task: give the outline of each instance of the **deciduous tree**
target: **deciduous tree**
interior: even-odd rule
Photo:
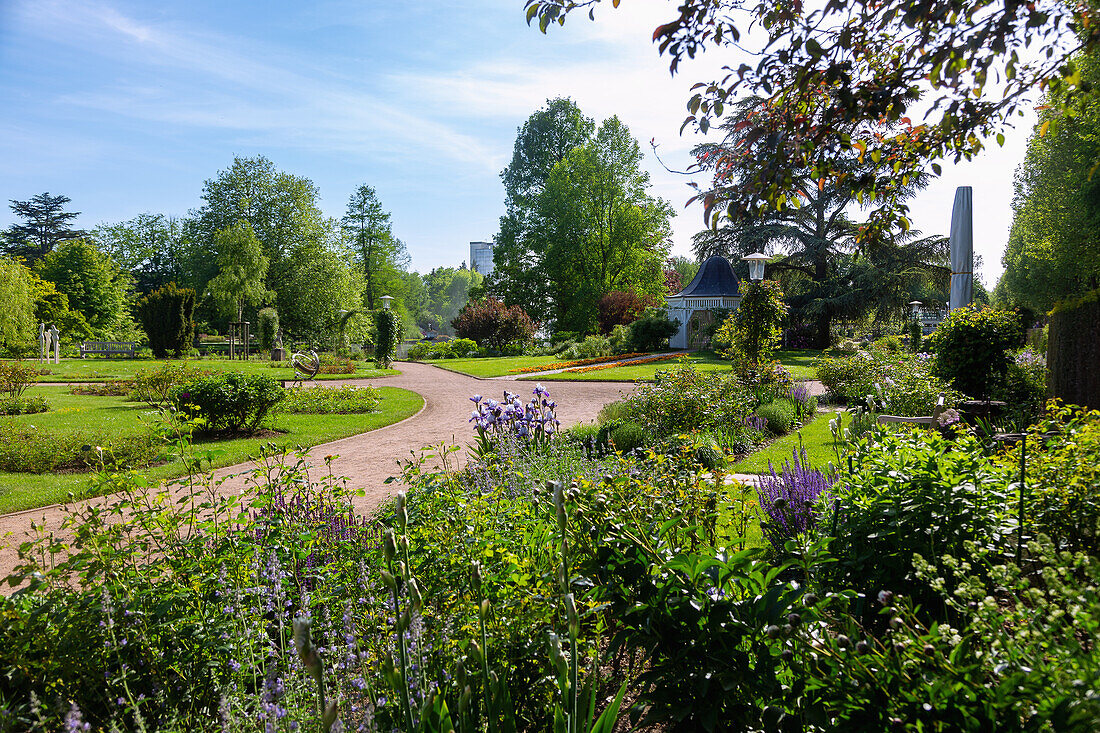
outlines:
[[[3,305],[0,309],[0,348],[18,353],[30,348],[34,340],[34,302],[30,273],[21,263],[12,258],[0,256],[0,301]]]
[[[128,221],[111,224],[101,224],[93,229],[92,236],[98,246],[114,260],[119,266],[133,274],[135,287],[139,293],[147,294],[172,282],[184,282],[188,274],[185,270],[189,244],[185,238],[183,222],[179,219],[160,214],[144,213]]]
[[[1100,100],[1090,97],[1078,99],[1071,108],[1072,114],[1064,114],[1063,94],[1050,94],[1044,98],[1037,125],[1028,144],[1026,156],[1016,173],[1013,223],[1003,261],[1005,269],[996,294],[1000,300],[1024,306],[1036,312],[1047,312],[1060,300],[1081,295],[1100,286],[1100,175],[1095,174],[1095,162],[1100,156]],[[1100,55],[1079,56],[1075,61],[1084,81],[1095,85],[1100,84]]]
[[[517,132],[512,159],[501,175],[506,195],[506,212],[500,221],[500,231],[495,239],[494,254],[494,269],[485,283],[486,292],[510,305],[521,304],[538,320],[545,321],[553,314],[553,304],[545,274],[540,268],[543,253],[532,237],[537,205],[555,166],[573,150],[585,144],[595,132],[595,122],[584,115],[570,98],[549,99],[545,107],[533,113]]]
[[[208,291],[224,315],[243,321],[245,305],[257,305],[269,299],[271,294],[264,286],[269,264],[261,245],[249,223],[243,220],[216,233],[215,242],[219,272],[208,284]]]
[[[52,282],[60,293],[65,295],[70,307],[81,314],[96,335],[104,335],[124,320],[129,321],[125,295],[128,285],[128,274],[121,272],[110,258],[88,241],[81,239],[69,239],[63,241],[39,262],[36,271],[42,279]]]

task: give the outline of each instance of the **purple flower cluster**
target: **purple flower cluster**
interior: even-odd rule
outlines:
[[[312,570],[324,567],[333,557],[327,549],[351,543],[367,548],[379,545],[381,541],[381,528],[366,518],[357,516],[351,506],[335,502],[300,487],[290,490],[280,482],[278,490],[270,494],[270,502],[254,514],[254,538],[261,541],[270,527],[287,525],[314,531],[316,540],[310,543],[309,555],[295,559],[295,577],[300,578],[304,590],[313,590]]]
[[[474,424],[480,435],[510,433],[522,438],[531,438],[535,440],[549,439],[557,430],[561,422],[556,418],[556,403],[550,397],[548,391],[539,384],[534,389],[532,398],[525,406],[518,395],[505,390],[503,400],[499,402],[493,399],[475,395],[471,399],[476,407],[468,421]]]
[[[811,468],[804,449],[794,451],[791,461],[784,462],[781,472],[777,473],[774,467],[769,462],[769,473],[761,476],[757,488],[761,508],[768,520],[762,523],[763,532],[774,548],[781,551],[787,541],[813,528],[817,519],[815,507],[821,494],[828,494],[836,479]]]
[[[790,399],[804,405],[808,404],[812,397],[809,388],[805,382],[795,382],[789,389],[788,395]]]
[[[1036,352],[1029,347],[1022,350],[1014,356],[1014,360],[1017,365],[1024,368],[1036,365],[1046,367],[1046,360],[1045,355]]]
[[[762,432],[767,428],[767,421],[765,418],[755,415],[750,415],[744,419],[744,423],[746,426]]]

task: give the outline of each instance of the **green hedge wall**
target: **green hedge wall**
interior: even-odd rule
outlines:
[[[1051,311],[1048,341],[1049,394],[1066,402],[1100,409],[1100,330],[1100,288],[1087,294],[1081,298],[1060,304]]]

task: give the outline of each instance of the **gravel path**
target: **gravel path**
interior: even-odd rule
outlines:
[[[309,452],[310,463],[324,471],[324,457],[337,456],[331,463],[333,474],[347,478],[349,486],[363,488],[366,494],[353,500],[357,510],[368,514],[399,489],[399,483],[384,484],[386,477],[399,475],[401,462],[423,447],[443,443],[464,445],[470,441],[472,430],[467,421],[473,405],[468,398],[477,393],[500,400],[506,387],[518,392],[525,402],[535,383],[503,384],[499,381],[479,379],[419,363],[403,362],[397,365],[402,375],[360,380],[316,383],[325,386],[377,384],[405,388],[419,393],[425,400],[423,410],[408,419],[380,429],[313,447]],[[547,387],[558,404],[558,416],[564,426],[594,420],[601,407],[633,391],[633,384],[617,382],[554,382]],[[33,521],[57,533],[65,514],[59,504],[45,507],[0,516],[0,579],[6,577],[17,561],[17,546],[25,539]],[[250,470],[250,464],[240,464],[215,471],[216,478],[228,477],[221,487],[221,491],[239,491],[245,484],[244,477],[234,475]],[[463,450],[448,457],[449,461],[465,459]]]

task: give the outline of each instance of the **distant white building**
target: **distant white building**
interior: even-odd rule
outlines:
[[[667,309],[669,317],[680,322],[679,331],[670,338],[670,347],[674,349],[702,348],[706,345],[703,338],[704,327],[714,321],[713,309],[737,310],[741,300],[738,280],[729,261],[717,255],[709,258],[703,263],[692,282],[679,293],[667,298]]]
[[[484,276],[489,275],[492,271],[494,266],[493,257],[493,243],[475,241],[470,243],[470,269]]]

